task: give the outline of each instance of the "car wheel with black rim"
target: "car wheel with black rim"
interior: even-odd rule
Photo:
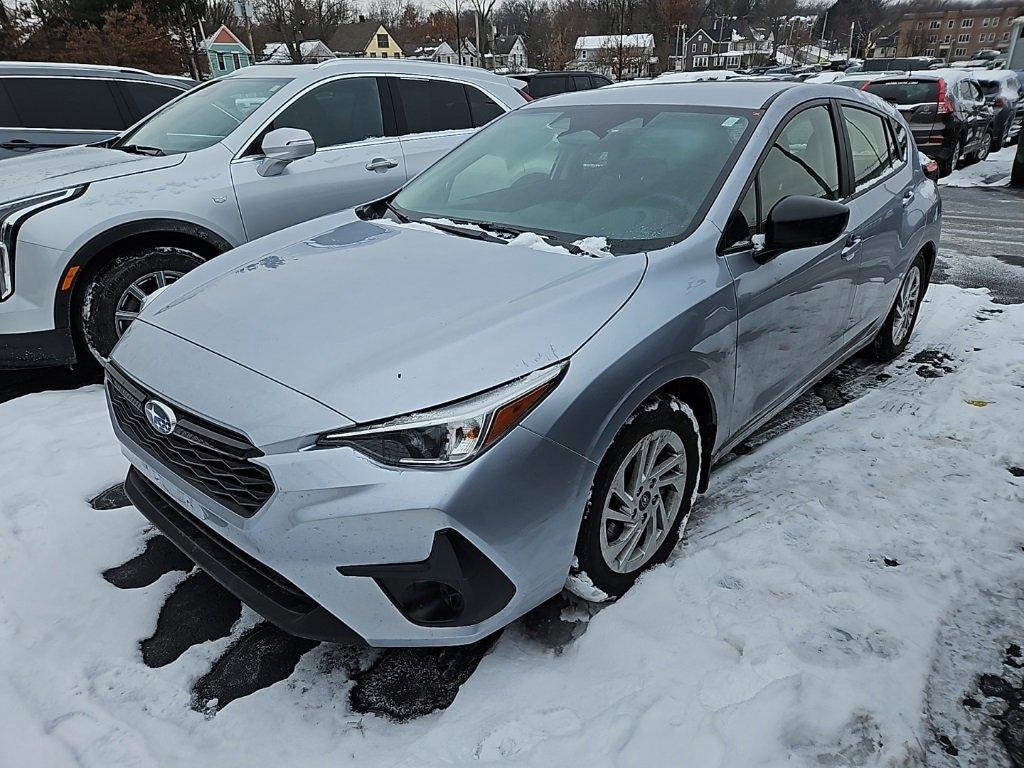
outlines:
[[[991,129],[986,129],[980,140],[978,147],[975,151],[966,156],[966,165],[972,164],[983,161],[987,158],[990,152],[992,141],[992,134]]]
[[[940,177],[945,177],[949,175],[958,168],[960,164],[962,143],[959,139],[955,141],[948,159],[938,160],[939,169],[940,173]]]
[[[119,339],[138,315],[147,300],[191,270],[203,263],[203,259],[195,252],[177,247],[146,247],[119,255],[96,272],[84,290],[81,303],[80,326],[81,336],[93,357],[100,362],[105,361]]]
[[[927,268],[923,255],[918,254],[903,280],[898,291],[894,304],[885,322],[870,346],[869,351],[872,357],[881,362],[890,361],[903,352],[906,347],[915,324],[927,283]]]
[[[667,395],[659,395],[645,402],[619,432],[599,466],[577,540],[576,557],[579,575],[584,576],[599,590],[610,596],[619,596],[628,590],[645,569],[664,562],[676,544],[688,518],[695,495],[703,457],[698,422],[692,409],[683,401]]]

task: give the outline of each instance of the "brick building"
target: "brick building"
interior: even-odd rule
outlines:
[[[927,55],[940,57],[950,61],[968,60],[982,50],[995,50],[1005,53],[1014,32],[1013,20],[1024,13],[1024,2],[1019,3],[987,4],[906,13],[900,18],[897,48],[899,56]]]

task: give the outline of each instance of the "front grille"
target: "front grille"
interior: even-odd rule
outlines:
[[[145,415],[145,403],[150,399],[160,399],[109,366],[106,379],[107,392],[117,424],[136,445],[181,479],[240,516],[252,517],[275,491],[269,471],[248,459],[264,455],[245,438],[191,414],[175,409],[177,425],[171,435],[160,434],[151,427]]]

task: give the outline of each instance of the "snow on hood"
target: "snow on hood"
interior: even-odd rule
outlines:
[[[51,150],[3,160],[2,173],[3,184],[0,188],[0,201],[11,200],[113,178],[176,166],[182,162],[185,154],[153,157],[90,146],[77,146],[61,149]]]
[[[504,244],[473,240],[431,230],[356,220],[305,240],[234,264],[230,270],[203,274],[165,291],[142,316],[144,320],[304,393],[360,423],[431,407],[482,391],[572,355],[594,333],[623,305],[641,280],[647,261],[643,255],[596,260],[558,250],[541,251],[514,241]]]

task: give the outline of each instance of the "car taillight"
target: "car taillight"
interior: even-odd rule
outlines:
[[[860,88],[860,90],[864,91],[868,91],[869,87],[873,84],[870,80],[864,82]]]
[[[954,108],[948,96],[946,84],[946,80],[940,79],[938,82],[938,98],[937,113],[940,115],[954,113]]]
[[[934,159],[930,159],[927,163],[923,163],[922,166],[923,170],[927,176],[931,177],[931,174],[938,174],[938,163]]]
[[[532,96],[528,93],[525,87],[521,89],[517,89],[519,94],[528,102],[534,100]]]
[[[1004,98],[1000,96],[995,98],[993,102],[994,106],[1000,108],[1004,107],[1007,104]]]

